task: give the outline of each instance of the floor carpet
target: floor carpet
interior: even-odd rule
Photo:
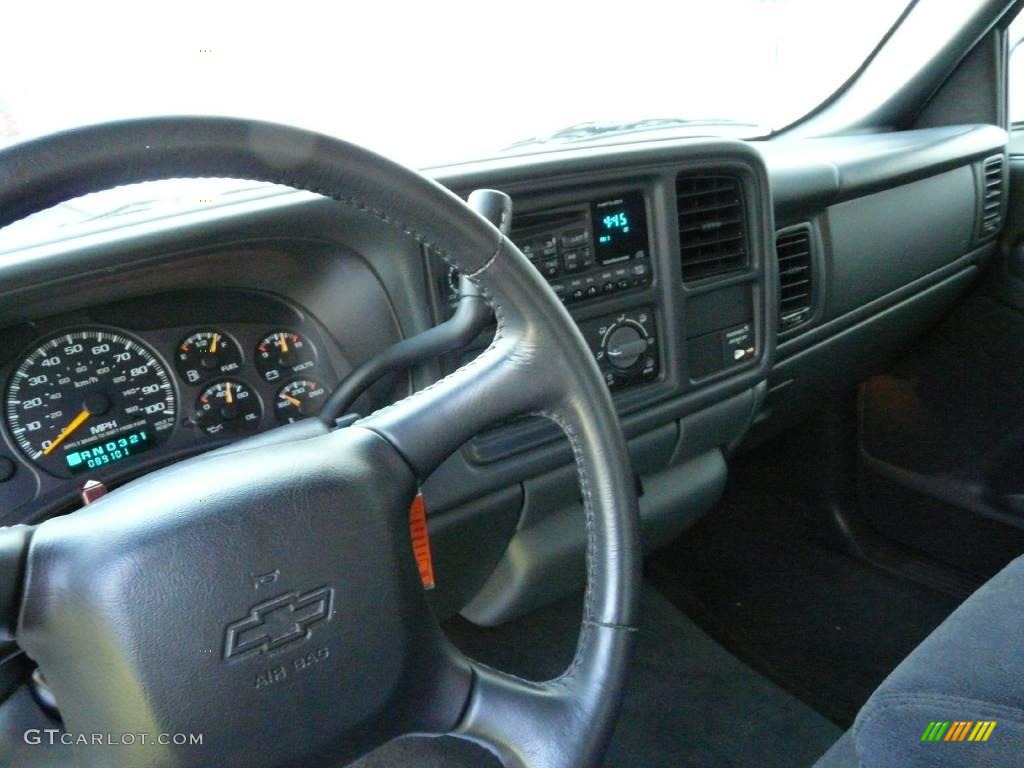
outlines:
[[[673,545],[648,560],[646,571],[658,589],[727,649],[841,727],[848,727],[867,698],[889,673],[957,606],[958,600],[802,538],[795,523],[801,513],[770,493],[758,478],[740,475],[731,479],[726,495],[716,509]]]
[[[642,624],[623,711],[604,765],[609,768],[702,767],[715,768],[796,768],[810,765],[841,735],[841,730],[724,650],[655,590],[645,586]],[[539,681],[560,673],[571,658],[581,610],[578,599],[564,601],[500,628],[484,629],[459,620],[448,625],[449,636],[466,652],[493,666]],[[451,739],[410,739],[396,742],[366,758],[359,768],[431,767],[489,768],[500,763],[473,745]]]

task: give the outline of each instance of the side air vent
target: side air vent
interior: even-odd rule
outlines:
[[[749,264],[745,229],[743,197],[740,180],[735,176],[686,174],[678,176],[676,182],[678,221],[680,240],[680,254],[683,279],[688,282],[721,275],[742,269]]]
[[[776,233],[776,251],[778,263],[779,283],[779,329],[783,332],[795,327],[809,319],[813,302],[813,266],[810,230],[805,225]]]
[[[1002,224],[1003,172],[1003,155],[995,155],[984,160],[982,176],[983,190],[981,202],[979,237],[986,237],[998,231]]]

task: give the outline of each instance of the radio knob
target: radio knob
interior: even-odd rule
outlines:
[[[605,336],[605,357],[614,368],[624,370],[632,367],[641,359],[648,347],[648,339],[637,327],[631,324],[623,324],[613,329]]]

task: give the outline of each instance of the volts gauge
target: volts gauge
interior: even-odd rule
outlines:
[[[278,330],[267,335],[258,343],[255,354],[255,365],[261,376],[268,382],[274,382],[313,368],[316,363],[316,352],[311,342],[298,333],[285,330]]]

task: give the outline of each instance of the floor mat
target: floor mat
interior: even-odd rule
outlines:
[[[653,768],[660,766],[791,768],[812,764],[840,735],[842,731],[725,651],[654,589],[644,589],[642,626],[622,714],[605,763],[608,768]],[[578,598],[561,602],[497,629],[483,629],[458,620],[447,627],[453,640],[468,653],[489,664],[532,679],[544,679],[560,673],[571,659],[581,611]],[[412,739],[391,745],[371,756],[360,768],[394,768],[398,766],[451,766],[455,768],[491,768],[499,763],[472,746],[448,739],[430,740]]]
[[[761,478],[739,473],[733,478],[722,502],[679,541],[647,561],[649,578],[670,599],[734,654],[842,727],[849,727],[862,704],[891,670],[957,606],[957,600],[801,538],[794,523],[801,513],[768,492]]]

